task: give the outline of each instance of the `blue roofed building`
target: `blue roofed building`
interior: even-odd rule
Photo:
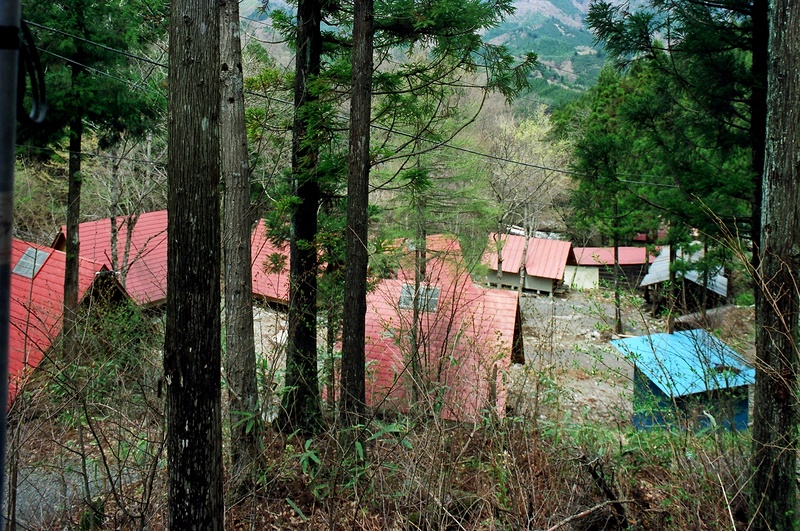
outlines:
[[[646,429],[658,426],[674,426],[701,429],[714,423],[718,425],[739,430],[747,429],[749,405],[748,394],[749,386],[755,382],[755,372],[738,353],[714,336],[703,330],[688,330],[667,334],[657,334],[613,340],[612,345],[634,364],[633,424],[638,428]]]

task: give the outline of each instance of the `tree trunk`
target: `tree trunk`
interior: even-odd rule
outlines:
[[[123,251],[123,255],[119,271],[119,280],[122,286],[126,288],[127,275],[131,258],[130,254],[131,250],[131,245],[134,228],[138,220],[139,214],[129,213],[125,218],[125,223],[126,238]],[[137,254],[143,252],[143,249],[139,249]],[[135,260],[138,257],[134,257]]]
[[[370,159],[370,133],[373,56],[373,0],[356,0],[354,7],[352,71],[352,90],[350,116],[347,227],[346,232],[346,258],[344,310],[341,382],[341,424],[344,429],[365,424],[366,399],[365,394],[365,327],[368,255],[367,242]],[[352,444],[345,444],[344,448],[347,452]]]
[[[219,111],[220,77],[218,20],[215,1],[210,0],[177,0],[171,5],[169,52],[168,238],[167,312],[164,364],[167,395],[168,517],[170,529],[223,530],[224,510],[222,483],[222,464],[220,384],[220,292]]]
[[[254,339],[250,234],[251,224],[249,169],[245,120],[239,13],[238,0],[228,0],[220,3],[220,52],[222,89],[220,122],[221,152],[221,172],[224,185],[224,229],[223,238],[225,281],[226,354],[225,363],[229,404],[231,449],[231,475],[236,491],[251,484],[255,474],[260,453],[260,418],[256,371],[256,360]]]
[[[678,303],[677,298],[679,292],[676,273],[674,269],[674,265],[677,259],[677,244],[674,240],[670,242],[669,257],[669,282],[668,311],[667,325],[668,327],[668,333],[672,334],[675,330],[675,315]],[[684,282],[683,277],[681,277],[681,282]]]
[[[796,244],[800,239],[800,166],[797,155],[800,151],[800,32],[800,3],[790,0],[776,0],[772,5],[770,25],[766,152],[764,164],[759,288],[762,301],[757,319],[756,342],[756,376],[753,430],[752,469],[753,473],[752,492],[753,529],[757,531],[772,529],[798,530],[797,498],[798,405],[798,341],[800,337],[800,294],[798,290],[798,271],[800,267],[800,252]]]
[[[320,191],[316,173],[319,149],[314,137],[319,133],[313,129],[318,125],[312,123],[317,98],[310,84],[320,71],[322,42],[321,35],[321,8],[319,0],[300,0],[297,9],[297,44],[294,101],[293,149],[292,156],[292,189],[297,201],[292,211],[290,225],[290,297],[288,315],[288,339],[286,349],[286,362],[285,391],[279,426],[286,434],[298,430],[305,435],[315,432],[320,423],[320,409],[318,384],[316,326],[317,272],[318,262],[316,244],[317,222]]]
[[[66,229],[66,255],[64,285],[63,318],[63,342],[65,354],[71,356],[76,351],[76,334],[78,301],[78,288],[80,244],[79,237],[80,205],[82,181],[81,168],[81,153],[83,126],[82,116],[75,116],[70,123],[69,146],[67,218]],[[80,71],[78,66],[72,66],[72,77],[73,87],[77,84],[77,77]]]
[[[424,201],[423,192],[414,189],[414,204],[416,211],[415,249],[414,253],[415,261],[414,290],[412,300],[412,320],[410,334],[410,344],[413,406],[418,407],[425,396],[430,386],[427,347],[421,325],[422,315],[422,304],[420,300],[423,285],[426,280],[427,268],[427,234],[423,218],[424,214]]]
[[[121,185],[119,173],[121,158],[118,158],[118,149],[116,145],[110,149],[111,161],[111,172],[110,181],[111,203],[109,206],[110,232],[110,237],[111,269],[121,281],[124,288],[124,279],[122,278],[118,254],[118,232],[117,217],[119,214],[119,203],[121,196]]]
[[[619,248],[620,244],[619,231],[619,207],[618,200],[615,196],[614,203],[614,226],[613,243],[614,275],[613,286],[615,297],[615,307],[614,330],[615,334],[622,334],[623,328],[621,306],[621,296],[619,282],[620,275],[619,258]]]
[[[764,160],[765,155],[767,102],[766,98],[769,56],[768,52],[769,28],[769,0],[753,0],[751,7],[752,33],[752,52],[753,56],[751,70],[752,82],[750,100],[750,132],[751,166],[754,177],[754,188],[753,192],[750,235],[752,243],[751,265],[754,270],[758,270],[759,265],[761,229],[761,218]],[[758,288],[756,288],[755,298],[757,315],[759,310],[759,303]]]

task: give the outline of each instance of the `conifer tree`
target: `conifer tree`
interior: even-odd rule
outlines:
[[[753,475],[750,506],[752,529],[763,531],[776,529],[797,530],[800,526],[798,515],[797,457],[799,444],[800,416],[798,401],[800,397],[798,348],[800,344],[800,293],[798,287],[800,224],[797,213],[800,206],[800,169],[796,157],[800,150],[800,125],[797,119],[800,103],[800,4],[787,0],[773,1],[770,25],[767,137],[763,183],[763,207],[762,246],[757,281],[762,300],[757,316],[756,347],[756,375],[751,468]]]
[[[531,54],[517,61],[503,48],[482,42],[480,33],[514,10],[510,1],[486,2],[475,0],[456,2],[442,0],[432,3],[375,4],[374,39],[376,61],[373,72],[373,123],[387,123],[380,140],[381,147],[370,155],[370,166],[397,160],[401,168],[417,156],[420,135],[433,142],[422,149],[426,152],[462,129],[471,119],[469,114],[456,128],[444,123],[456,113],[452,98],[465,84],[476,85],[480,91],[497,91],[509,98],[526,85],[526,76],[536,59]],[[315,316],[316,274],[315,235],[319,229],[315,214],[321,199],[341,189],[345,159],[335,142],[337,136],[331,126],[337,88],[347,93],[350,89],[353,11],[333,2],[316,7],[316,12],[325,11],[329,29],[320,34],[319,51],[325,53],[325,69],[320,68],[316,54],[308,55],[302,47],[314,42],[301,32],[307,31],[305,10],[309,8],[301,1],[298,5],[298,22],[295,27],[285,14],[273,13],[274,21],[286,32],[295,36],[297,51],[295,114],[292,215],[295,220],[291,233],[291,246],[309,254],[302,259],[291,258],[293,291],[302,288],[303,311],[290,300],[289,341],[287,351],[287,392],[283,399],[294,430],[308,424],[308,416],[296,414],[297,408],[306,409],[309,415],[317,415],[318,406],[311,406],[309,401],[318,401],[316,366]],[[312,60],[312,69],[299,67],[306,60]],[[303,315],[303,319],[295,319],[292,312]],[[305,129],[298,130],[298,116]],[[298,94],[299,83],[305,83],[304,89]],[[479,73],[483,81],[476,82]]]
[[[253,214],[250,202],[250,170],[245,119],[243,75],[238,1],[233,0],[220,3],[220,55],[222,84],[220,122],[221,156],[221,176],[224,187],[224,229],[222,233],[224,253],[226,346],[225,361],[229,406],[231,449],[231,478],[235,487],[253,487],[260,452],[260,412],[256,374],[256,357],[254,335],[250,232]]]
[[[73,1],[33,2],[26,5],[23,16],[34,24],[40,41],[48,94],[48,114],[43,126],[20,130],[20,142],[37,147],[45,145],[68,150],[68,179],[66,253],[67,258],[64,291],[64,343],[67,351],[71,351],[78,299],[78,273],[80,205],[82,182],[81,166],[84,136],[88,132],[96,136],[101,147],[115,144],[123,133],[135,137],[142,137],[159,117],[166,104],[164,97],[150,84],[151,80],[136,78],[136,70],[128,68],[130,59],[125,53],[140,53],[164,32],[164,3],[125,2],[118,4],[77,0]],[[41,156],[42,152],[36,149],[31,155]]]

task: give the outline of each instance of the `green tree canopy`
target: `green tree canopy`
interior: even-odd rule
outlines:
[[[166,7],[163,2],[146,2],[134,0],[118,3],[77,1],[29,2],[24,6],[23,17],[33,23],[46,75],[48,113],[43,126],[21,129],[20,142],[40,146],[44,144],[60,147],[66,139],[70,121],[80,116],[102,145],[112,145],[124,134],[140,137],[150,131],[166,110],[166,97],[163,86],[164,72],[154,65],[143,64],[127,54],[147,54],[165,34]]]

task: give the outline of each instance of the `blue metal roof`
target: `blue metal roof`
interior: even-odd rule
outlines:
[[[755,383],[755,370],[746,364],[740,355],[717,338],[703,330],[689,330],[666,334],[657,334],[614,340],[610,342],[668,396],[678,397],[712,390],[742,386]]]

